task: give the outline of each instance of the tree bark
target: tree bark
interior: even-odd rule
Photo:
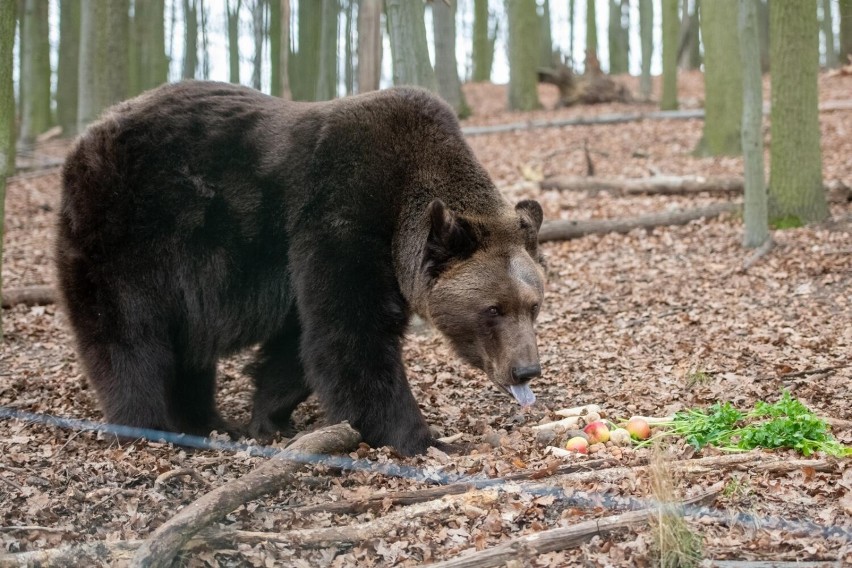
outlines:
[[[15,170],[15,105],[13,81],[13,48],[16,24],[16,1],[0,2],[0,236],[4,235],[6,180]],[[0,310],[0,344],[3,337],[2,310]],[[3,247],[0,245],[0,266],[2,266]],[[2,272],[0,272],[0,290],[2,290]]]
[[[230,512],[241,504],[277,489],[291,481],[293,473],[300,468],[306,455],[314,458],[322,455],[349,451],[356,446],[361,436],[346,423],[326,427],[298,438],[292,445],[253,471],[208,493],[186,507],[156,530],[137,551],[130,565],[134,568],[147,567],[168,567],[181,547],[203,528]]]
[[[609,5],[609,12],[610,18],[608,30],[609,34],[610,67],[609,74],[623,74],[628,72],[628,56],[629,58],[628,29],[624,25],[622,21],[625,13],[625,8],[630,8],[621,0],[610,0]]]
[[[169,60],[166,54],[165,33],[165,0],[146,0],[134,2],[134,31],[136,58],[134,66],[137,71],[137,77],[134,81],[135,88],[140,91],[151,89],[168,81]]]
[[[585,73],[589,73],[595,70],[599,69],[598,50],[596,17],[595,0],[587,0],[586,11],[586,36]]]
[[[344,53],[345,57],[344,66],[344,78],[345,94],[350,95],[355,93],[354,78],[354,70],[353,29],[353,20],[355,11],[354,7],[357,0],[347,0],[345,14],[345,40]]]
[[[98,0],[83,0],[81,15],[81,33],[78,84],[78,123],[77,130],[81,132],[86,126],[97,118],[105,107],[107,98],[106,89],[106,69],[108,65],[108,55],[106,49],[107,17],[108,5]]]
[[[649,101],[651,98],[652,87],[651,76],[651,66],[653,55],[653,31],[654,25],[653,0],[639,0],[639,16],[641,51],[641,57],[640,96],[643,101]]]
[[[252,72],[251,81],[252,89],[261,90],[262,82],[262,74],[263,52],[265,37],[265,21],[264,16],[266,0],[255,0],[251,7],[252,23],[252,30],[254,42],[253,67]]]
[[[191,79],[195,78],[197,68],[198,48],[197,43],[198,30],[197,5],[196,0],[183,0],[184,28],[184,55],[181,78],[186,79]]]
[[[21,131],[20,136],[22,143],[27,145],[34,143],[37,136],[51,127],[51,96],[50,83],[51,79],[49,35],[48,0],[26,0],[22,21],[22,38],[21,49],[23,61],[20,78],[25,96],[21,100]]]
[[[317,100],[330,100],[336,98],[338,77],[337,68],[337,61],[339,0],[322,0],[320,47],[320,61],[317,88]]]
[[[291,7],[290,0],[280,0],[281,4],[281,21],[280,25],[281,33],[280,53],[279,58],[280,72],[279,70],[280,83],[279,92],[281,97],[286,100],[292,100],[292,93],[290,88],[289,73],[289,64],[291,28],[290,26],[291,12]]]
[[[705,117],[703,135],[694,153],[703,156],[738,155],[741,151],[741,131],[743,104],[742,69],[737,31],[738,0],[714,0],[704,4],[701,19],[701,30],[704,40],[705,96]]]
[[[77,120],[80,31],[80,0],[60,0],[60,41],[58,57],[56,102],[57,108],[57,121],[62,130],[63,136],[71,137],[77,134]]]
[[[358,92],[362,93],[379,89],[380,84],[382,52],[382,33],[381,24],[382,0],[361,0],[358,10],[358,44],[357,48],[358,66]]]
[[[678,16],[678,0],[661,0],[662,20],[662,34],[663,84],[660,109],[665,110],[674,110],[678,108],[677,93],[677,58],[679,21]]]
[[[280,0],[269,0],[269,14],[268,31],[270,58],[270,96],[281,97],[281,60],[282,26],[282,15],[281,17],[282,6]]]
[[[491,61],[490,52],[491,44],[489,36],[489,19],[488,0],[474,0],[473,44],[472,49],[473,69],[472,80],[476,82],[484,82],[490,80],[491,70]]]
[[[239,40],[239,19],[242,0],[226,0],[226,12],[229,58],[229,81],[236,84],[240,84],[240,63]]]
[[[837,67],[838,62],[837,53],[835,48],[832,16],[831,9],[831,0],[822,0],[821,5],[822,13],[822,17],[820,21],[825,48],[825,66],[829,68]]]
[[[408,0],[386,0],[386,8],[393,64],[393,81],[395,85],[417,85],[433,91],[437,88],[434,71],[429,60],[424,15],[424,5],[420,2],[412,2]]]
[[[852,0],[839,0],[840,20],[840,47],[838,55],[840,63],[843,65],[852,64]]]
[[[527,111],[536,109],[541,107],[537,90],[538,45],[537,38],[538,21],[535,0],[512,0],[508,5],[509,38],[508,42],[510,75],[508,97],[509,109]]]
[[[104,108],[127,98],[129,72],[128,68],[129,56],[129,0],[110,0],[107,4],[105,44],[104,48],[107,55],[107,64],[104,71],[105,75]]]
[[[470,114],[470,110],[466,102],[458,75],[458,69],[456,55],[456,28],[455,21],[457,0],[451,0],[451,4],[447,5],[442,0],[431,3],[434,35],[435,63],[435,72],[438,91],[442,98],[453,107],[459,117],[465,117]]]
[[[767,204],[764,175],[762,119],[762,81],[760,67],[759,31],[757,21],[757,8],[753,0],[739,0],[738,26],[743,78],[743,98],[742,143],[745,176],[744,223],[745,227],[743,245],[748,248],[760,247],[769,237]]]
[[[555,240],[568,240],[594,234],[621,233],[627,233],[638,228],[649,229],[660,226],[683,225],[695,220],[715,217],[725,213],[738,211],[742,206],[732,203],[722,203],[696,209],[652,214],[631,218],[611,220],[599,220],[577,221],[567,220],[545,221],[539,233],[539,242],[545,242]]]
[[[318,0],[308,2],[300,1],[298,5],[297,19],[298,27],[298,50],[293,59],[290,79],[292,92],[294,100],[302,100],[311,101],[316,100],[317,74],[320,64],[320,38],[322,23],[322,3]]]
[[[552,32],[552,26],[549,0],[545,0],[542,4],[542,14],[539,18],[539,44],[540,46],[539,65],[543,67],[549,67],[554,64]]]
[[[771,84],[771,153],[769,195],[770,218],[785,226],[820,221],[826,218],[828,211],[822,180],[817,76],[819,59],[818,30],[815,3],[795,0],[774,0],[770,10],[770,58],[772,63]]]

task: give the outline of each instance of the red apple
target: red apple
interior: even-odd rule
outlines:
[[[627,424],[625,428],[630,434],[633,439],[640,440],[646,440],[650,437],[651,433],[650,427],[646,421],[640,418],[632,418]]]
[[[604,422],[599,420],[589,423],[583,430],[588,437],[590,444],[601,443],[606,443],[610,438],[610,433],[608,427]]]
[[[577,436],[570,439],[566,442],[565,447],[566,450],[572,451],[584,454],[588,453],[589,442],[585,438]]]

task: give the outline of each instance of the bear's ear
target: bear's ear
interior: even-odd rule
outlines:
[[[543,220],[543,211],[539,203],[534,200],[523,200],[516,205],[515,210],[519,216],[521,229],[524,231],[526,247],[533,258],[537,258],[538,254],[538,233],[541,227]]]
[[[475,228],[470,221],[452,211],[439,199],[435,199],[430,204],[427,211],[430,227],[423,263],[424,270],[433,278],[438,276],[453,259],[465,259],[474,253],[478,245],[478,240]]]

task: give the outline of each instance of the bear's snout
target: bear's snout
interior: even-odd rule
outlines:
[[[532,364],[534,365],[516,366],[511,368],[512,378],[517,382],[523,382],[539,376],[541,375],[541,368],[540,364]]]

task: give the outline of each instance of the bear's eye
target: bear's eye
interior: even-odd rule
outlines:
[[[539,312],[539,304],[537,303],[532,305],[531,311],[533,318],[537,317],[537,316]]]
[[[500,309],[496,306],[490,306],[487,310],[487,314],[492,317],[496,317],[500,315]]]

